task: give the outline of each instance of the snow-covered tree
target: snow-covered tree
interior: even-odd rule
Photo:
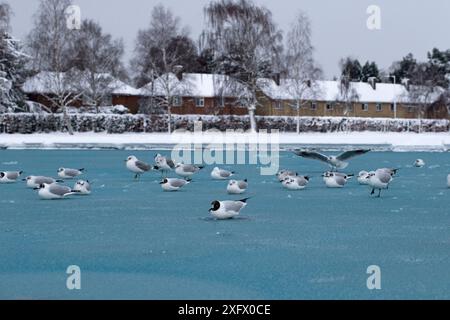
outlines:
[[[34,18],[34,24],[33,29],[28,36],[27,41],[28,49],[32,58],[32,69],[36,71],[44,71],[48,75],[52,72],[52,76],[43,76],[44,86],[54,89],[54,93],[48,95],[47,99],[63,110],[66,125],[70,134],[73,135],[73,129],[67,113],[67,107],[80,97],[79,92],[74,95],[73,88],[73,84],[76,80],[78,76],[70,64],[70,46],[79,30],[72,30],[67,27],[67,22],[66,9],[72,4],[71,0],[41,0],[36,14]]]
[[[25,98],[23,93],[21,87],[25,80],[27,75],[25,68],[25,64],[27,63],[28,56],[22,52],[22,48],[20,42],[12,37],[9,33],[10,26],[9,25],[11,11],[9,5],[3,2],[0,6],[0,112],[10,111],[11,112],[24,110],[25,104],[24,102]]]
[[[217,72],[231,76],[236,83],[247,87],[249,92],[245,104],[249,113],[252,131],[257,131],[257,126],[255,116],[255,110],[259,104],[257,94],[259,90],[258,79],[269,77],[275,72],[280,71],[275,69],[281,67],[279,62],[282,45],[282,35],[273,20],[271,12],[266,8],[255,4],[249,0],[219,0],[209,4],[205,9],[207,24],[205,32],[208,45],[214,52],[216,68]]]

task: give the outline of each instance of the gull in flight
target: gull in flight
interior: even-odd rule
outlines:
[[[295,154],[301,157],[309,159],[318,160],[328,164],[332,169],[334,171],[341,169],[345,169],[349,165],[348,160],[357,156],[365,154],[371,151],[370,149],[359,149],[355,150],[347,151],[339,155],[335,156],[328,156],[315,151],[303,150],[298,150],[294,151]]]

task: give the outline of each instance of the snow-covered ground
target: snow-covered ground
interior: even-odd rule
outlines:
[[[20,134],[0,134],[0,148],[24,149],[29,148],[35,149],[44,148],[55,149],[88,148],[127,148],[144,149],[164,146],[169,147],[173,145],[182,143],[203,144],[229,144],[240,143],[245,144],[266,141],[273,144],[278,144],[285,147],[290,145],[297,146],[329,146],[352,145],[357,146],[367,145],[395,151],[421,150],[426,151],[447,151],[450,147],[450,133],[389,133],[373,132],[351,133],[303,133],[299,135],[294,133],[283,133],[269,137],[235,133],[225,135],[224,133],[216,133],[204,133],[196,134],[186,133],[182,134],[152,133],[134,133],[118,134],[96,133],[77,133],[72,136],[65,133],[37,134],[24,135]]]

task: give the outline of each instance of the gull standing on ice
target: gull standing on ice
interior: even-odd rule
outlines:
[[[25,181],[26,181],[27,187],[32,188],[38,188],[40,185],[45,184],[51,184],[57,182],[64,182],[61,180],[56,180],[50,177],[40,176],[29,176],[25,179],[22,180]]]
[[[211,177],[215,180],[226,180],[232,177],[235,173],[236,172],[233,172],[215,167],[211,173]]]
[[[21,171],[7,171],[3,172],[0,172],[0,183],[13,183],[17,181],[20,177],[23,172]]]
[[[135,173],[134,179],[139,179],[141,174],[142,174],[151,170],[151,166],[148,164],[144,162],[139,160],[134,156],[129,156],[126,161],[125,159],[127,169],[134,173]]]
[[[157,154],[154,159],[155,163],[154,169],[160,171],[162,175],[166,174],[170,171],[174,170],[175,169],[175,165],[173,161],[172,160],[165,157],[160,154]]]
[[[180,176],[185,178],[189,178],[193,176],[193,175],[197,173],[205,167],[191,165],[189,164],[178,164],[175,166],[175,170],[176,174]]]
[[[369,182],[368,185],[373,188],[372,189],[371,195],[373,195],[374,194],[376,189],[380,190],[377,197],[381,197],[381,192],[383,189],[387,189],[389,188],[389,184],[392,182],[393,178],[392,174],[391,174],[384,169],[379,169],[374,172],[370,172],[367,178]]]
[[[227,186],[227,192],[230,194],[240,194],[245,193],[248,187],[248,182],[246,178],[245,180],[239,181],[234,180],[230,180]]]
[[[285,178],[285,179],[282,183],[283,187],[290,190],[301,190],[305,189],[309,182],[310,178],[311,177],[305,176],[289,176]]]
[[[36,190],[39,190],[38,193],[41,198],[47,200],[62,199],[70,195],[75,194],[80,192],[73,190],[70,188],[66,186],[60,185],[56,183],[48,184],[44,183],[39,186]]]
[[[216,219],[221,220],[231,219],[239,215],[241,210],[247,206],[247,202],[248,198],[237,201],[214,201],[210,204],[213,206],[209,210],[210,214]]]
[[[177,191],[179,190],[186,185],[190,183],[190,181],[182,180],[184,179],[170,178],[165,178],[160,184],[163,190],[166,191]]]
[[[77,169],[63,168],[59,168],[57,172],[59,177],[65,179],[72,179],[78,176],[83,174],[84,168],[82,169]]]
[[[324,181],[325,183],[328,188],[342,188],[346,185],[347,181],[354,175],[348,175],[335,172],[327,172],[323,175]]]
[[[87,195],[91,194],[91,189],[90,182],[88,181],[80,180],[75,183],[73,190],[77,191],[82,195]]]
[[[327,156],[317,152],[313,151],[303,150],[298,150],[293,152],[297,155],[309,159],[318,160],[328,164],[334,172],[338,169],[344,169],[350,164],[346,161],[357,156],[365,154],[371,151],[370,149],[358,149],[356,150],[347,151],[337,156]]]

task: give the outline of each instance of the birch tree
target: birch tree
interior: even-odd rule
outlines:
[[[216,68],[217,72],[231,76],[234,81],[248,88],[249,94],[246,98],[245,104],[248,110],[252,132],[257,130],[255,112],[259,103],[257,98],[258,88],[258,79],[269,77],[275,72],[274,68],[279,66],[279,62],[282,45],[282,35],[273,20],[271,12],[265,7],[256,5],[249,0],[220,0],[211,3],[205,8],[206,22],[207,27],[205,33],[208,45],[214,52]]]
[[[299,12],[288,33],[286,41],[285,68],[289,82],[287,89],[289,93],[294,99],[294,106],[297,112],[297,133],[300,133],[300,110],[305,103],[315,99],[321,89],[317,82],[321,77],[322,73],[321,69],[315,63],[313,55],[314,50],[311,39],[312,34],[310,21],[307,15],[303,12]]]

